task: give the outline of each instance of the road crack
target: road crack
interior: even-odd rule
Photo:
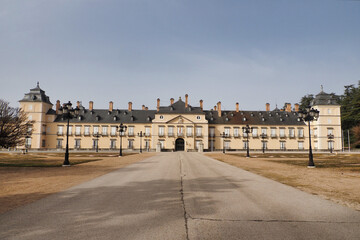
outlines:
[[[179,158],[180,168],[180,192],[182,205],[183,209],[183,213],[185,224],[186,235],[186,239],[189,240],[188,227],[188,214],[187,214],[185,202],[184,197],[184,188],[183,184],[184,180],[183,178],[187,175],[183,173],[182,159],[180,154]]]
[[[336,221],[332,221],[312,220],[289,220],[269,219],[227,219],[207,218],[199,218],[188,215],[188,219],[189,218],[192,220],[205,221],[224,222],[269,222],[269,223],[273,222],[292,223],[326,223],[345,224],[357,224],[360,222],[352,222]]]

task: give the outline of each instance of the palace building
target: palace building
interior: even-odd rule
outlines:
[[[245,150],[248,143],[250,150],[260,150],[264,148],[268,151],[290,150],[288,151],[308,150],[309,142],[309,132],[307,123],[298,117],[299,105],[296,103],[293,110],[290,104],[286,104],[286,108],[270,110],[270,104],[265,104],[265,111],[244,111],[239,108],[239,103],[234,104],[235,110],[223,112],[220,101],[213,109],[204,110],[202,100],[195,106],[190,105],[188,95],[183,99],[179,98],[176,102],[172,97],[167,104],[161,104],[160,99],[157,99],[157,108],[151,111],[143,105],[141,109],[133,109],[131,101],[126,109],[114,109],[113,102],[109,103],[109,109],[94,109],[94,103],[90,101],[87,109],[78,101],[76,106],[79,110],[77,115],[70,119],[69,130],[69,149],[89,150],[97,148],[101,150],[114,150],[120,148],[120,139],[118,128],[121,123],[127,127],[126,131],[121,137],[122,149],[137,150],[141,149],[149,151],[216,151],[224,149],[231,150]],[[28,115],[29,120],[34,120],[32,137],[26,139],[26,147],[38,150],[45,150],[64,149],[66,145],[67,121],[61,111],[61,102],[57,101],[54,110],[49,98],[38,84],[20,101],[20,106]],[[320,112],[319,118],[311,123],[311,136],[312,146],[315,151],[341,150],[341,125],[340,106],[331,95],[321,91],[312,102],[312,107]],[[252,132],[247,134],[242,129],[248,125],[252,128]]]

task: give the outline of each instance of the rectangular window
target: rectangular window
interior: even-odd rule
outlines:
[[[334,143],[333,141],[328,141],[328,149],[331,150],[335,147],[334,146],[333,147]]]
[[[110,142],[110,149],[116,149],[116,140],[115,139],[111,139]]]
[[[80,139],[75,139],[75,147],[74,145],[75,149],[80,149],[80,145],[81,141]]]
[[[178,129],[178,136],[184,136],[184,128],[181,126],[179,126]]]
[[[172,126],[168,127],[168,135],[169,137],[173,137],[174,135],[174,128],[175,127]]]
[[[158,131],[159,129],[159,134],[158,132],[159,137],[163,137],[165,134],[165,127],[163,126],[159,126]]]
[[[46,145],[46,143],[44,139],[42,141],[42,147],[45,147]]]
[[[314,130],[314,137],[317,137],[318,135],[318,129],[316,127]]]
[[[145,140],[145,148],[148,152],[150,148],[150,140]]]
[[[84,134],[85,136],[89,136],[90,134],[90,126],[85,126],[84,129]]]
[[[237,137],[235,138],[239,137],[239,129],[240,128],[236,127],[234,129],[234,137]]]
[[[165,148],[164,144],[164,140],[160,140],[159,143],[160,141],[161,149],[163,149]]]
[[[93,139],[93,149],[97,149],[98,147],[98,139]]]
[[[274,138],[276,137],[276,128],[271,128],[271,137]]]
[[[58,148],[62,148],[62,139],[57,139],[57,146],[56,147]]]
[[[150,127],[145,127],[145,136],[148,137],[150,136]]]
[[[76,126],[75,129],[75,134],[76,136],[80,136],[81,134],[81,126]]]
[[[111,134],[110,132],[111,136],[116,136],[117,129],[116,126],[111,126]]]
[[[31,139],[32,138],[29,137],[25,138],[25,148],[31,148]]]
[[[202,137],[202,127],[196,127],[196,137]]]
[[[254,137],[258,137],[258,128],[253,128],[252,135]]]
[[[225,130],[224,131],[225,137],[230,137],[230,129],[231,128],[227,127],[223,129]]]
[[[199,140],[198,140],[195,142],[195,146],[197,150],[200,149],[200,144],[203,142]]]
[[[281,141],[280,144],[280,148],[281,150],[285,150],[286,148],[286,142]]]
[[[210,151],[214,151],[215,149],[215,140],[210,140],[209,143]]]
[[[262,141],[262,149],[267,149],[267,142],[266,141]]]
[[[94,126],[93,129],[93,134],[98,134],[99,132],[99,127],[98,126]]]
[[[134,145],[132,144],[134,143],[133,139],[129,139],[128,142],[128,149],[133,149]]]
[[[304,142],[298,142],[298,148],[299,150],[303,150],[304,148]]]
[[[263,135],[267,136],[267,128],[261,128],[261,134],[265,134]]]
[[[318,142],[314,142],[314,149],[316,149],[317,151],[318,147]]]
[[[284,138],[285,136],[285,128],[280,128],[280,131],[279,132],[280,138]]]
[[[243,141],[243,149],[247,149],[248,143],[247,141]]]
[[[191,127],[187,127],[187,137],[192,137],[193,135],[193,128]]]
[[[108,134],[108,127],[106,126],[102,126],[102,136],[107,136]]]
[[[209,129],[209,133],[210,137],[215,137],[215,128],[214,127],[210,127]]]
[[[327,130],[327,134],[330,135],[330,134],[333,135],[333,129],[332,128],[328,128]]]
[[[303,128],[299,128],[298,131],[298,136],[299,138],[303,138],[304,136],[304,129]]]
[[[224,143],[224,147],[226,150],[230,149],[230,141],[225,141]]]
[[[63,135],[63,128],[65,127],[61,126],[58,126],[58,133],[57,131],[58,135]]]
[[[291,128],[289,128],[289,136],[290,138],[294,138],[295,136],[295,129]]]
[[[68,134],[71,135],[72,135],[72,127],[73,126],[69,125],[69,129]]]
[[[128,136],[132,136],[130,137],[134,136],[134,127],[133,126],[129,126],[128,129]]]

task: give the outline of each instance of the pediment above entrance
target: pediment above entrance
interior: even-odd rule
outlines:
[[[179,115],[175,117],[166,122],[168,124],[194,124],[194,122],[187,118],[181,115]]]

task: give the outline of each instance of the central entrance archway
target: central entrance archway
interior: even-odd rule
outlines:
[[[184,151],[184,139],[180,138],[179,138],[177,140],[176,138],[175,145],[175,151]]]

